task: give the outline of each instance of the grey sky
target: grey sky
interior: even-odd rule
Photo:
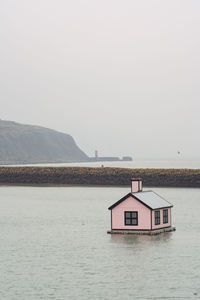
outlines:
[[[177,150],[181,150],[184,158],[200,157],[199,125],[200,95],[200,0],[103,0],[99,1],[93,0],[1,0],[0,5],[0,105],[1,109],[0,118],[25,123],[41,125],[71,134],[79,145],[89,156],[97,149],[101,155],[132,155],[136,157],[177,157]]]

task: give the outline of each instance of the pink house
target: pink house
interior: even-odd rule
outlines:
[[[111,212],[111,230],[108,231],[108,233],[126,233],[149,234],[155,234],[163,232],[176,230],[172,227],[171,208],[174,206],[156,193],[152,191],[142,191],[142,179],[132,179],[132,186],[131,193],[129,193],[108,208]]]

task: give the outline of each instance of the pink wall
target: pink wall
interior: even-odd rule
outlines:
[[[146,229],[151,229],[151,210],[142,204],[137,200],[130,196],[128,198],[112,209],[112,229],[129,229],[133,230]],[[138,211],[138,225],[136,226],[128,226],[124,225],[124,211]]]
[[[165,209],[160,209],[160,225],[155,225],[155,211],[159,211],[157,210],[152,211],[152,229],[163,228],[163,227],[167,227],[171,226],[171,208],[168,208],[168,223],[163,224],[163,210]]]

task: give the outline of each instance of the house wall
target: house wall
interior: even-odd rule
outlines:
[[[136,230],[143,229],[143,230],[147,229],[151,229],[151,210],[137,200],[130,196],[128,198],[112,209],[112,229],[127,229]],[[138,225],[136,226],[126,226],[124,223],[124,212],[127,211],[138,211]]]
[[[160,210],[158,209],[153,211],[152,212],[152,229],[157,229],[165,227],[167,227],[171,226],[171,208],[168,208],[168,223],[163,224],[163,210],[166,210],[164,209],[160,209]],[[155,211],[158,211],[159,210],[160,212],[160,225],[155,225]]]

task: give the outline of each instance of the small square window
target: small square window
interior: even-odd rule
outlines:
[[[124,217],[125,223],[125,225],[132,226],[137,226],[138,224],[138,212],[136,211],[125,211]]]

